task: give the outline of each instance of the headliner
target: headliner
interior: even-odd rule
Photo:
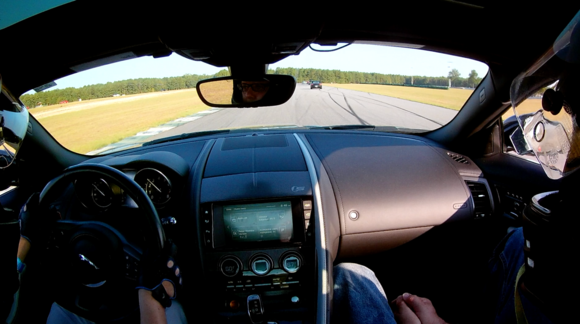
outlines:
[[[248,5],[235,7],[221,3],[203,7],[186,2],[171,0],[162,1],[163,6],[147,6],[142,2],[85,0],[64,5],[30,18],[0,31],[4,49],[0,55],[0,71],[7,86],[17,96],[32,88],[73,73],[72,66],[132,50],[137,55],[167,56],[173,51],[187,57],[201,59],[210,64],[221,66],[251,63],[273,63],[288,56],[272,52],[303,50],[310,42],[319,43],[347,42],[357,40],[382,41],[425,45],[424,49],[472,58],[486,63],[497,76],[511,79],[543,54],[580,8],[580,2],[553,0],[550,6],[532,7],[528,1],[512,1],[508,4],[490,0],[440,1],[417,0],[390,4],[388,12],[380,5],[369,4],[359,8],[334,6],[309,8],[306,3],[292,2],[292,7],[276,12],[269,8],[250,9]]]

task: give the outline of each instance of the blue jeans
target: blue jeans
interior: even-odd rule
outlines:
[[[524,244],[523,228],[518,228],[507,235],[496,248],[492,257],[489,263],[489,268],[491,275],[490,286],[491,294],[498,298],[494,314],[494,323],[516,323],[515,307],[514,303],[515,285],[517,274],[521,266],[524,264],[525,258],[523,250]],[[525,314],[529,324],[538,323],[552,323],[520,290],[520,294]]]
[[[381,323],[392,324],[396,323],[394,316],[384,291],[374,272],[364,266],[351,263],[343,263],[334,267],[334,288],[333,321],[344,323]],[[490,277],[489,296],[494,309],[482,310],[486,312],[492,312],[493,323],[516,323],[514,297],[515,283],[518,271],[524,262],[524,254],[523,250],[524,240],[522,227],[508,234],[496,248],[489,262]],[[545,315],[520,292],[526,316],[529,324],[538,323],[551,323]]]
[[[94,324],[94,322],[89,321],[65,309],[56,303],[53,303],[47,320],[47,324],[67,323],[82,324]],[[177,300],[173,300],[171,307],[166,308],[166,319],[168,324],[187,323],[183,309],[181,305]]]
[[[342,263],[337,265],[333,268],[334,284],[333,309],[332,322],[337,323],[384,323],[395,324],[396,322],[383,288],[372,270],[362,265],[351,263]]]

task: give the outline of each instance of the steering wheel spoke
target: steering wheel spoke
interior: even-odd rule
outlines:
[[[79,224],[73,223],[75,222],[63,221],[60,220],[55,222],[54,226],[51,229],[48,240],[47,250],[51,252],[60,252],[66,246],[68,239],[72,233]]]

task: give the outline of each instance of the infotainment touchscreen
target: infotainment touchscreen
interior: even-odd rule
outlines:
[[[280,202],[274,202],[250,204],[226,205],[223,206],[223,217],[225,229],[225,233],[228,240],[236,242],[248,242],[271,241],[290,242],[293,237],[293,226],[292,205],[290,201],[282,201]]]

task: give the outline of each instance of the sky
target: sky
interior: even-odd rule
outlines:
[[[270,69],[281,67],[310,68],[380,73],[385,74],[393,74],[431,76],[447,76],[451,69],[456,69],[460,72],[462,77],[468,77],[471,70],[476,70],[480,78],[486,75],[488,68],[484,63],[443,54],[414,49],[371,45],[354,44],[345,48],[332,52],[321,53],[306,49],[298,55],[291,56],[277,63],[270,65]],[[71,87],[81,87],[87,85],[139,78],[159,78],[177,76],[188,74],[215,74],[221,69],[202,62],[196,62],[182,57],[175,53],[168,57],[155,59],[149,56],[115,63],[84,71],[55,81],[58,85],[50,90]]]

